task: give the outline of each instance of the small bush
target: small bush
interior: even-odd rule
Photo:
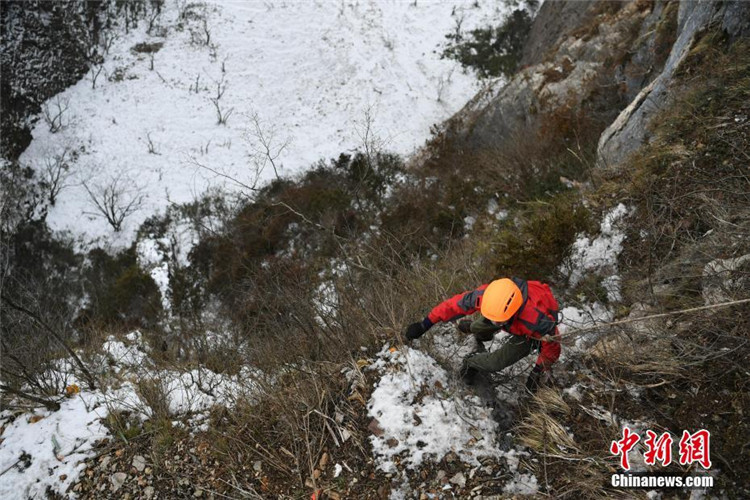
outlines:
[[[515,9],[502,25],[495,27],[480,28],[472,30],[467,37],[458,29],[453,33],[446,35],[449,42],[441,57],[457,60],[464,68],[473,68],[481,78],[504,76],[511,76],[516,70],[521,58],[522,49],[531,27],[532,17],[528,10]]]
[[[532,202],[523,206],[502,223],[501,227],[486,244],[480,246],[488,267],[498,276],[506,276],[510,275],[549,282],[553,282],[558,275],[558,268],[578,233],[592,231],[592,218],[588,209],[582,204],[581,199],[570,193],[563,193],[543,201]]]
[[[153,43],[141,42],[132,47],[132,51],[136,53],[141,53],[152,54],[158,52],[163,46],[163,42],[157,42]]]
[[[150,328],[155,327],[162,314],[161,294],[153,279],[136,264],[135,252],[132,248],[113,256],[100,249],[95,249],[88,253],[88,264],[83,273],[84,285],[89,298],[88,305],[79,315],[78,323],[82,326],[100,327],[106,325],[127,328]]]

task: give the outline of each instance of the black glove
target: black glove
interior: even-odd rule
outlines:
[[[471,332],[471,328],[472,320],[461,320],[457,323],[457,327],[460,332],[466,334],[470,334]]]
[[[421,322],[416,322],[409,325],[406,330],[405,334],[406,340],[411,341],[417,339],[422,336],[426,332]]]
[[[526,382],[526,390],[532,394],[535,394],[539,387],[542,375],[542,367],[539,365],[535,365],[533,369],[529,375]]]
[[[416,322],[409,325],[406,330],[405,335],[406,339],[409,341],[415,340],[422,336],[432,325],[432,323],[429,318],[425,318],[422,322]]]

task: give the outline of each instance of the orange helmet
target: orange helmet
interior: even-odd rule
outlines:
[[[481,314],[486,318],[492,321],[501,323],[510,320],[515,313],[520,309],[523,303],[523,298],[521,290],[511,279],[503,278],[491,282],[483,294],[481,304]]]

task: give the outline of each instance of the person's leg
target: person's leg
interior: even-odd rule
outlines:
[[[488,372],[500,371],[509,366],[515,363],[529,354],[538,342],[523,336],[512,335],[506,341],[498,350],[491,353],[480,353],[466,358],[464,366]]]
[[[473,321],[470,326],[470,331],[478,341],[482,342],[491,341],[495,333],[501,329],[501,327],[493,324],[487,319],[482,316],[480,316],[477,320]]]

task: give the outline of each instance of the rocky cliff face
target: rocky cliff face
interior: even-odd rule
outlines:
[[[670,103],[670,89],[675,72],[686,57],[699,35],[709,28],[721,29],[730,42],[736,39],[750,35],[750,3],[738,1],[730,2],[712,2],[682,1],[679,5],[677,32],[678,36],[672,47],[667,60],[658,76],[642,89],[609,127],[603,133],[599,141],[598,152],[599,164],[610,165],[619,163],[649,139],[649,122],[660,110]]]
[[[602,114],[595,118],[607,125],[629,101],[662,70],[669,48],[676,36],[677,8],[673,2],[545,2],[536,17],[522,58],[523,68],[483,107],[469,106],[460,115],[468,145],[472,148],[502,147],[505,141],[519,134],[538,133],[546,121],[563,110],[579,109],[585,106]]]
[[[522,57],[523,68],[503,87],[486,90],[456,116],[453,123],[458,137],[463,139],[467,150],[500,149],[522,135],[545,134],[545,124],[555,120],[564,120],[575,114],[569,111],[583,110],[595,122],[593,134],[601,133],[598,150],[599,163],[610,164],[621,161],[648,139],[648,121],[668,100],[672,77],[697,35],[712,26],[720,26],[730,39],[749,35],[750,3],[738,1],[730,2],[667,1],[657,0],[630,2],[581,2],[575,1],[545,2],[535,20]]]

